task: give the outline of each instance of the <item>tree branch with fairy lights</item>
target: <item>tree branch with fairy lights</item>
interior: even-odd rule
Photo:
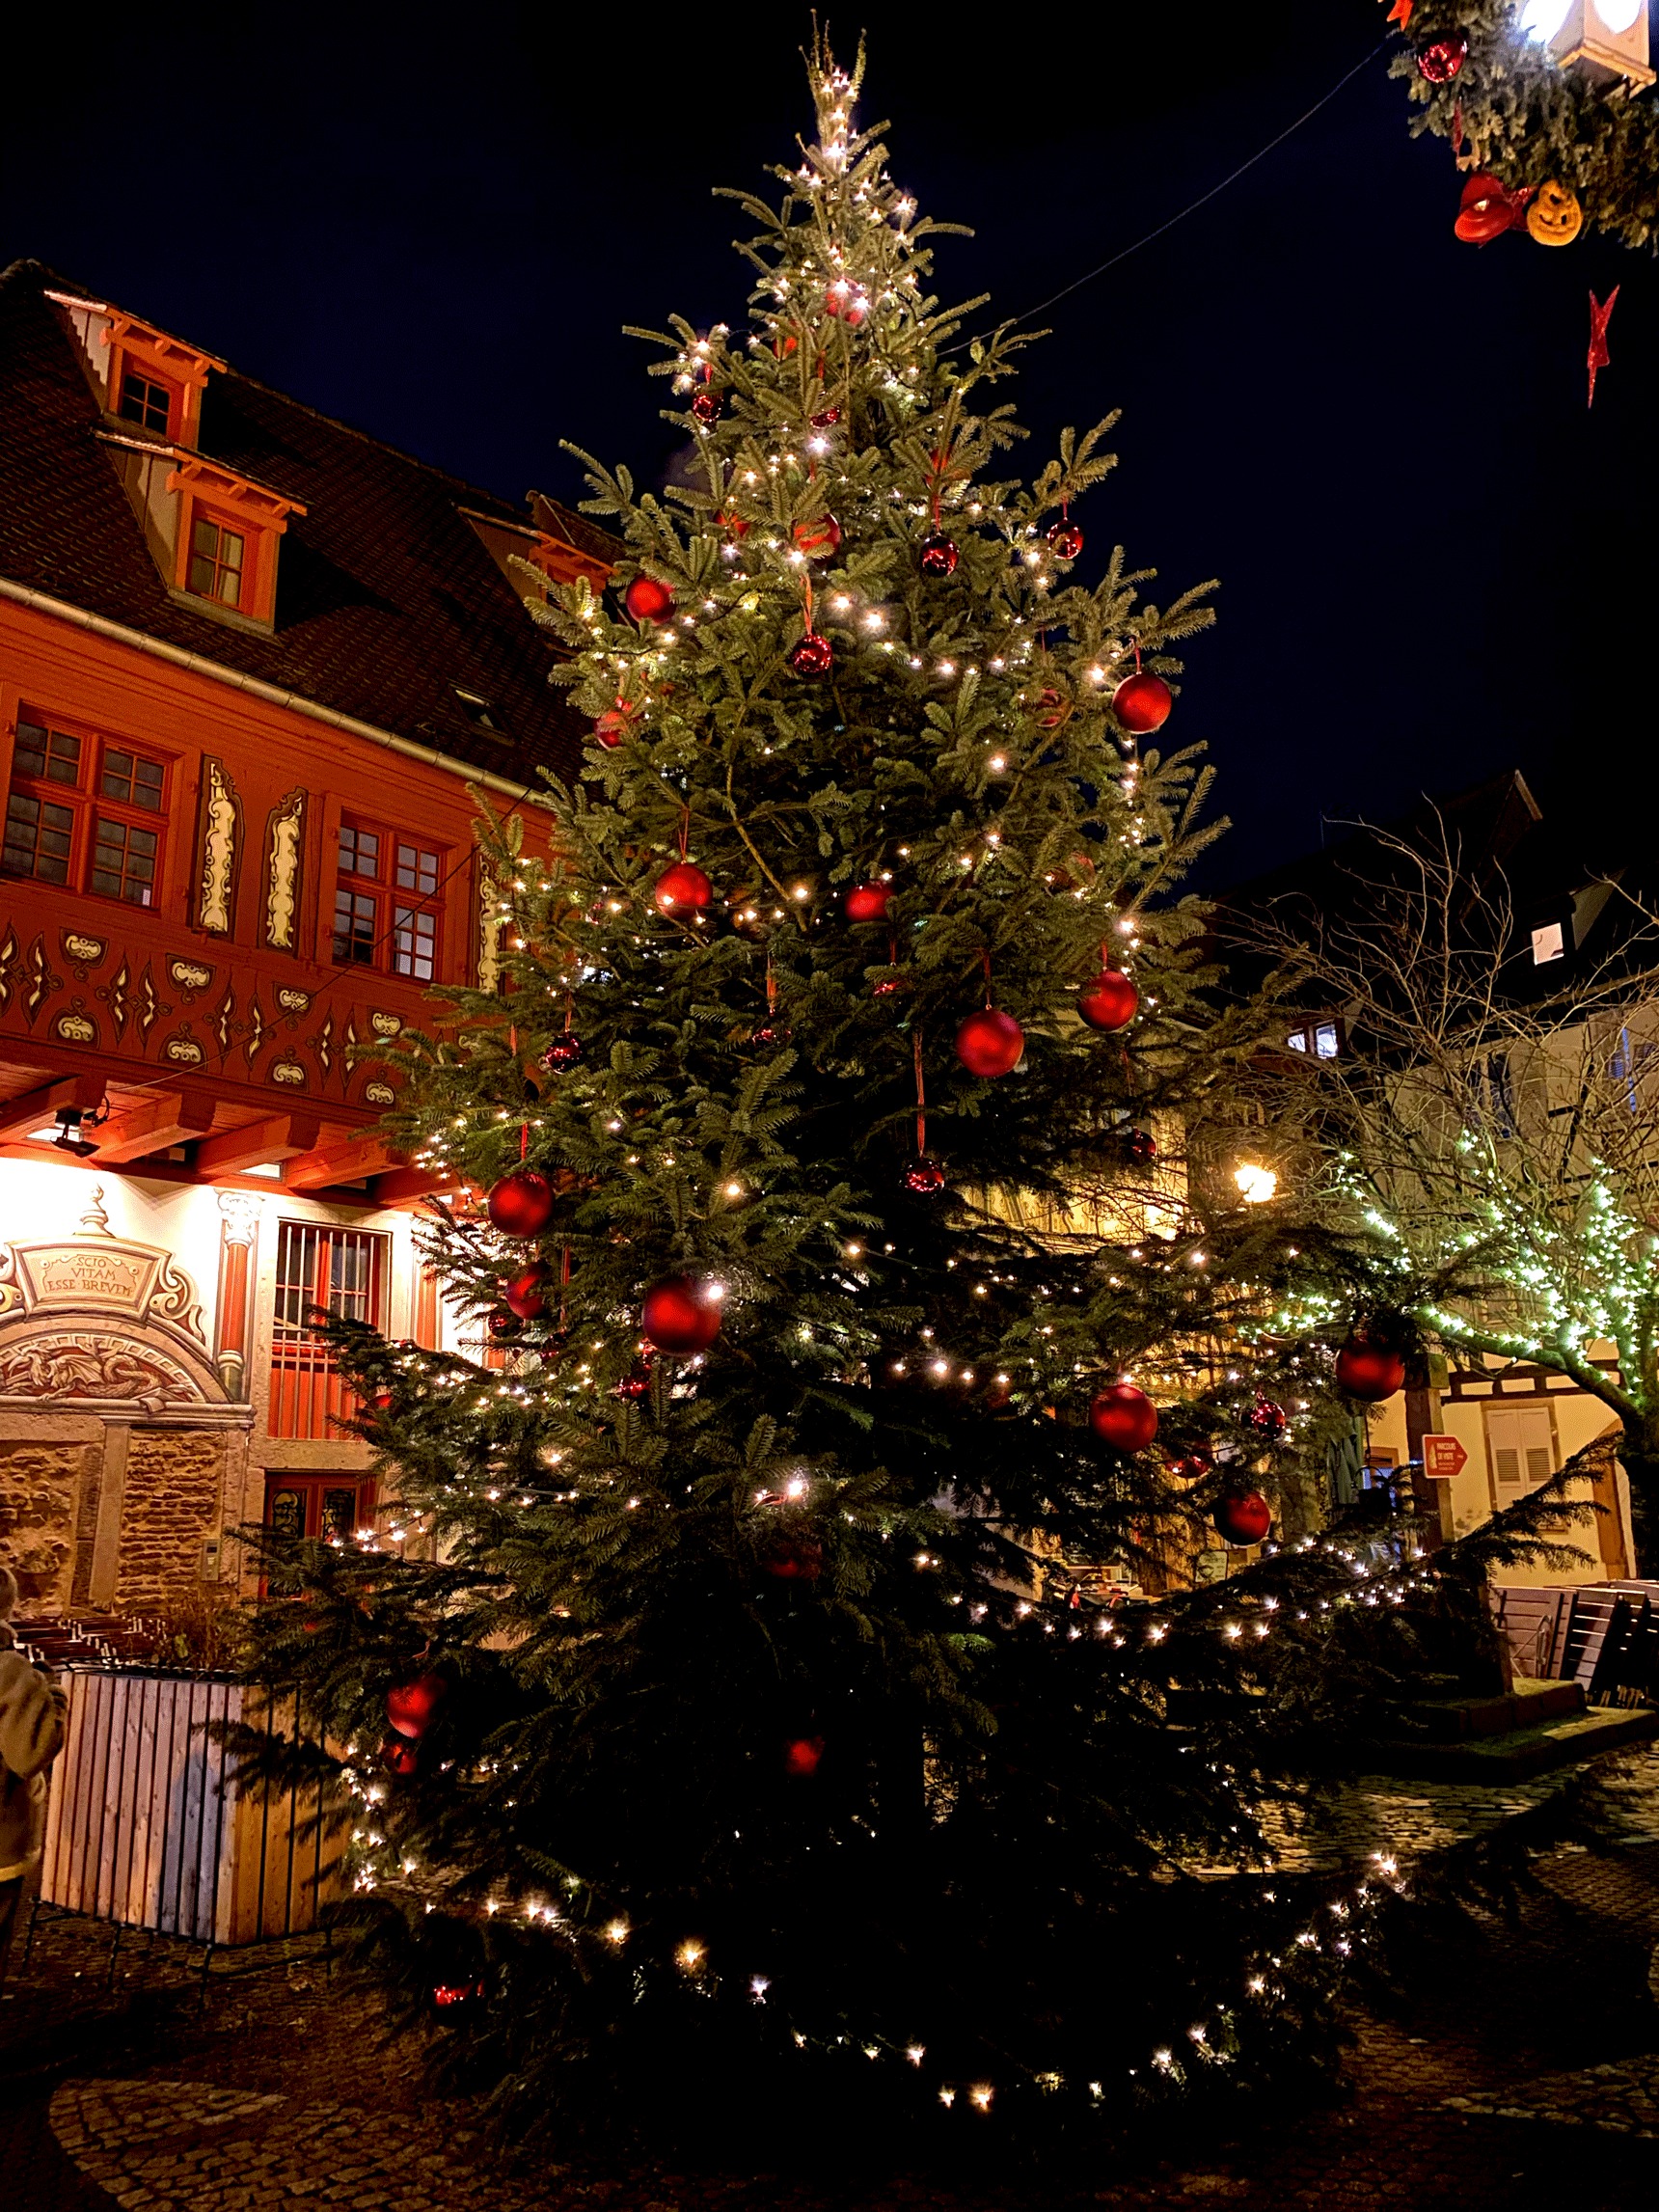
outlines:
[[[1639,1549],[1651,1559],[1659,1526],[1659,926],[1611,880],[1591,886],[1580,908],[1607,916],[1603,956],[1555,942],[1566,974],[1555,981],[1553,959],[1537,965],[1502,870],[1473,864],[1439,817],[1421,837],[1369,833],[1332,897],[1294,899],[1236,920],[1234,932],[1259,953],[1299,965],[1303,992],[1341,1013],[1345,1049],[1331,1059],[1282,1054],[1264,1067],[1264,1101],[1312,1189],[1323,1188],[1329,1224],[1364,1251],[1376,1303],[1411,1341],[1428,1341],[1455,1358],[1534,1365],[1565,1377],[1607,1407],[1631,1484]],[[1298,1292],[1274,1324],[1292,1329],[1309,1309]]]

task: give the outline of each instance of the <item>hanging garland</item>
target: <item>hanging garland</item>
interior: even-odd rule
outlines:
[[[1497,178],[1514,195],[1531,197],[1553,185],[1550,204],[1559,208],[1562,189],[1578,201],[1586,226],[1602,230],[1632,247],[1659,247],[1659,111],[1652,100],[1623,81],[1596,82],[1577,68],[1564,67],[1542,41],[1519,29],[1522,8],[1511,0],[1397,0],[1388,17],[1404,46],[1390,62],[1390,74],[1410,81],[1413,136],[1428,130],[1452,142],[1461,169]],[[1564,223],[1552,237],[1523,223],[1541,243],[1567,243],[1578,231]]]

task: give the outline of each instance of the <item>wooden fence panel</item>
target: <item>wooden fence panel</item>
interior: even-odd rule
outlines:
[[[69,1703],[65,1748],[52,1771],[42,1862],[42,1899],[69,1910],[207,1943],[233,1944],[308,1931],[343,1889],[319,1825],[320,1792],[237,1788],[233,1762],[213,1734],[216,1724],[235,1720],[291,1734],[297,1726],[297,1693],[252,1691],[233,1681],[146,1669],[71,1670],[65,1678]]]

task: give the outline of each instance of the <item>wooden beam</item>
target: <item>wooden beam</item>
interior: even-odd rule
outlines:
[[[406,1156],[370,1130],[357,1135],[309,1152],[289,1160],[284,1167],[283,1186],[294,1190],[309,1190],[354,1183],[407,1164]]]
[[[322,1125],[318,1113],[277,1113],[204,1139],[198,1147],[194,1165],[204,1178],[243,1173],[253,1167],[282,1162],[316,1149]]]
[[[390,1209],[403,1209],[417,1206],[429,1196],[440,1195],[455,1203],[465,1195],[469,1186],[444,1169],[433,1167],[402,1166],[375,1176],[369,1187],[375,1206]]]
[[[32,1132],[51,1125],[58,1109],[68,1107],[89,1113],[96,1108],[105,1094],[104,1078],[80,1074],[47,1083],[0,1105],[0,1142],[14,1142],[27,1137]]]
[[[216,1103],[206,1092],[181,1089],[166,1091],[145,1097],[122,1114],[88,1133],[96,1147],[96,1159],[113,1164],[140,1159],[211,1133]]]

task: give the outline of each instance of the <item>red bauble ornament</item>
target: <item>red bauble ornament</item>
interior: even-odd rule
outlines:
[[[1276,1443],[1284,1438],[1289,1427],[1289,1416],[1281,1406],[1260,1395],[1255,1401],[1245,1418],[1247,1427],[1269,1443]]]
[[[687,1355],[704,1351],[716,1340],[721,1325],[721,1305],[708,1285],[684,1274],[664,1278],[647,1290],[641,1306],[641,1329],[657,1352]]]
[[[387,1692],[386,1709],[389,1725],[398,1735],[416,1741],[423,1735],[439,1704],[447,1694],[449,1685],[445,1678],[434,1672],[426,1672],[408,1683],[394,1686]]]
[[[1169,717],[1173,704],[1173,695],[1167,683],[1156,674],[1142,670],[1129,676],[1114,690],[1111,704],[1118,721],[1126,730],[1138,735],[1156,732]]]
[[[391,1410],[394,1403],[394,1394],[387,1389],[373,1394],[370,1403],[375,1410],[382,1412]]]
[[[1118,1450],[1131,1452],[1145,1449],[1155,1438],[1158,1424],[1158,1411],[1151,1398],[1130,1383],[1121,1382],[1105,1388],[1093,1399],[1089,1410],[1089,1422],[1096,1435]]]
[[[650,1386],[649,1373],[633,1372],[618,1382],[614,1393],[618,1398],[632,1401],[641,1399],[647,1392]]]
[[[492,1309],[487,1318],[487,1331],[492,1343],[505,1343],[515,1338],[522,1332],[523,1323],[521,1317],[506,1307],[503,1306]]]
[[[1217,1500],[1212,1516],[1214,1525],[1229,1545],[1247,1546],[1262,1543],[1271,1527],[1272,1516],[1267,1500],[1259,1492],[1227,1492]]]
[[[1153,1133],[1137,1127],[1129,1127],[1120,1132],[1119,1140],[1125,1156],[1132,1164],[1149,1165],[1157,1158],[1158,1148]]]
[[[789,1580],[817,1580],[823,1572],[823,1546],[816,1540],[782,1538],[769,1547],[761,1561],[764,1571],[775,1578]]]
[[[831,427],[840,422],[842,410],[838,405],[831,405],[808,418],[813,428],[823,429]]]
[[[387,1739],[381,1749],[381,1761],[389,1771],[395,1776],[406,1778],[415,1774],[418,1768],[418,1756],[414,1745],[402,1737],[394,1735]]]
[[[495,1183],[487,1195],[486,1206],[491,1225],[503,1234],[523,1238],[538,1236],[553,1216],[556,1196],[548,1178],[533,1170],[520,1169]]]
[[[785,1024],[769,1020],[756,1027],[750,1034],[750,1043],[765,1046],[787,1044],[793,1037],[792,1028]]]
[[[985,1008],[967,1017],[959,1027],[954,1044],[961,1064],[977,1077],[992,1079],[1006,1075],[1016,1067],[1024,1050],[1024,1034],[1019,1023],[1010,1015],[993,1008]]]
[[[855,886],[847,892],[845,902],[847,917],[853,923],[864,923],[886,919],[892,894],[890,887],[880,882]]]
[[[785,1743],[783,1760],[785,1772],[791,1776],[806,1778],[815,1774],[822,1761],[825,1750],[825,1738],[819,1734],[792,1739]]]
[[[705,428],[713,426],[723,415],[725,403],[723,395],[705,386],[694,393],[691,402],[691,410],[696,422]]]
[[[1057,557],[1070,560],[1074,560],[1081,554],[1084,544],[1084,534],[1077,524],[1068,519],[1063,519],[1050,525],[1046,534],[1048,544]]]
[[[442,2009],[467,2003],[482,1995],[483,1985],[480,1980],[464,1984],[435,1985],[432,1991],[434,2005]]]
[[[918,563],[922,574],[931,578],[946,578],[953,574],[959,562],[959,550],[954,540],[943,533],[935,532],[923,538],[919,547]]]
[[[843,279],[837,281],[826,289],[826,305],[829,313],[844,321],[851,328],[857,329],[868,314],[869,298],[863,287]]]
[[[796,546],[809,560],[827,560],[837,551],[841,540],[840,527],[832,516],[827,514],[814,520],[800,522],[794,526],[793,536]]]
[[[1449,83],[1459,73],[1468,55],[1468,40],[1460,34],[1431,42],[1420,50],[1417,58],[1420,70],[1426,81],[1437,87]]]
[[[537,1261],[515,1275],[503,1286],[503,1300],[510,1312],[521,1320],[538,1320],[546,1313],[545,1286],[551,1279],[552,1270],[545,1262]]]
[[[918,1155],[908,1162],[900,1177],[902,1188],[911,1194],[925,1197],[937,1195],[945,1188],[946,1177],[943,1168],[938,1161],[925,1155]]]
[[[560,1075],[579,1065],[585,1055],[581,1038],[573,1031],[565,1031],[554,1039],[541,1054],[540,1065],[548,1075]]]
[[[668,587],[647,575],[638,575],[630,582],[624,592],[624,607],[629,616],[638,623],[664,619],[672,611],[673,595]]]
[[[809,679],[821,679],[829,674],[833,666],[834,656],[830,641],[820,633],[808,633],[800,640],[789,655],[790,666],[798,676]]]
[[[1137,987],[1128,973],[1112,969],[1104,969],[1080,994],[1077,1003],[1079,1015],[1090,1026],[1106,1033],[1116,1033],[1128,1027],[1138,1012],[1139,998]]]
[[[1338,1353],[1335,1365],[1336,1381],[1347,1394],[1368,1403],[1379,1403],[1399,1392],[1405,1379],[1405,1362],[1395,1351],[1357,1337],[1350,1337]]]
[[[653,899],[660,911],[666,915],[689,911],[702,911],[711,904],[713,893],[710,878],[699,868],[684,860],[667,868],[654,887]]]

